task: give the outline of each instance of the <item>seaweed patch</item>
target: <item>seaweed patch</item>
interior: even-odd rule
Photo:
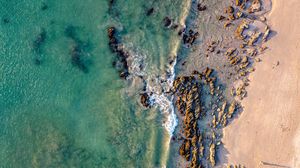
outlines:
[[[7,18],[3,18],[2,21],[4,24],[7,24],[11,21]]]
[[[71,39],[72,41],[71,50],[70,48],[71,61],[72,65],[76,67],[80,70],[85,73],[88,73],[89,71],[89,67],[92,63],[93,62],[89,59],[90,55],[91,47],[91,43],[82,41],[78,36],[77,38],[77,34],[76,32],[77,28],[73,26],[68,26],[65,30],[65,35],[66,37]]]
[[[46,29],[42,29],[41,31],[36,38],[33,43],[33,48],[36,53],[40,54],[41,52],[42,47],[46,39],[47,35],[46,31],[44,30]]]
[[[43,3],[41,9],[43,11],[47,10],[49,7],[46,3]]]
[[[35,59],[34,60],[34,64],[36,65],[40,65],[42,64],[42,60],[41,56],[42,52],[42,49],[45,43],[47,36],[46,30],[43,28],[42,28],[40,33],[37,36],[33,42],[33,50],[35,54],[37,54]]]
[[[128,66],[127,59],[129,56],[129,52],[124,49],[124,48],[117,38],[116,32],[116,28],[114,27],[109,27],[107,30],[107,32],[109,40],[109,46],[111,51],[117,55],[116,59],[117,60],[113,62],[113,66],[118,70],[119,74],[120,77],[124,79],[128,79],[127,78],[130,74],[128,70]]]

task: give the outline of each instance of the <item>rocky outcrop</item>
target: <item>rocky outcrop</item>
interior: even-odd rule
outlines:
[[[109,46],[111,51],[116,54],[117,57],[113,63],[113,66],[118,70],[119,74],[119,76],[123,79],[128,79],[126,78],[130,75],[128,70],[128,66],[127,59],[129,56],[129,52],[125,50],[123,46],[120,43],[117,38],[116,32],[116,28],[114,27],[110,27],[107,29],[107,33],[109,40]]]
[[[150,96],[146,93],[144,93],[140,95],[140,101],[143,106],[147,108],[149,108],[151,105]]]

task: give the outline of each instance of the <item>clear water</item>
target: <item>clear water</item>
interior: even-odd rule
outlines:
[[[158,0],[143,1],[137,0],[117,0],[112,11],[108,10],[108,0],[48,0],[43,1],[31,0],[0,0],[0,129],[0,167],[8,168],[29,167],[136,167],[161,167],[166,164],[168,153],[167,147],[169,136],[162,124],[164,118],[159,109],[146,110],[139,105],[139,97],[140,85],[121,80],[112,65],[115,55],[109,51],[106,31],[108,26],[115,25],[120,31],[120,36],[125,45],[137,59],[142,58],[145,67],[145,76],[150,77],[163,74],[171,52],[174,48],[174,44],[178,43],[178,38],[175,33],[163,27],[162,21],[165,16],[169,16],[179,21],[185,6],[186,1]],[[72,59],[72,49],[77,47],[80,51],[80,61]],[[155,8],[155,13],[149,17],[144,14],[151,7]]]

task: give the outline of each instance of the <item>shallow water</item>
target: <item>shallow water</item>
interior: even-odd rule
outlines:
[[[29,0],[14,0],[10,1],[2,0],[0,7],[1,22],[0,27],[0,127],[0,167],[160,167],[166,164],[168,153],[168,147],[169,135],[162,124],[165,117],[157,107],[146,111],[138,102],[141,85],[119,79],[118,73],[112,65],[115,55],[109,51],[106,31],[108,26],[115,25],[120,32],[119,36],[126,47],[134,57],[136,62],[145,66],[144,71],[131,71],[136,75],[142,75],[150,79],[165,73],[169,59],[178,41],[176,34],[163,26],[162,21],[165,16],[173,17],[177,23],[180,19],[185,1],[158,0],[148,1],[133,0],[129,1],[117,0],[110,11],[108,2],[103,0],[72,1],[66,0],[39,1]],[[146,11],[153,6],[155,10],[151,16],[145,16]]]

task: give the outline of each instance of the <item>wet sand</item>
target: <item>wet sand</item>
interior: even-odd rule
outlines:
[[[300,97],[299,91],[300,85],[300,10],[300,0],[273,0],[273,4],[272,11],[267,15],[268,23],[276,33],[274,37],[267,43],[268,49],[265,54],[260,55],[262,62],[256,65],[256,71],[250,75],[250,85],[247,89],[249,94],[243,101],[244,110],[240,116],[224,129],[224,144],[227,153],[225,161],[231,164],[240,164],[250,168],[263,167],[281,167],[300,168]]]

